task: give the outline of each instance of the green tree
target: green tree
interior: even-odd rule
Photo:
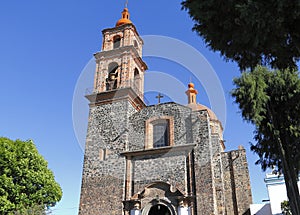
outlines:
[[[45,206],[43,205],[34,205],[29,208],[25,209],[24,208],[17,210],[12,213],[15,215],[47,215],[51,214],[51,210],[49,209],[45,210]]]
[[[261,164],[264,170],[269,164],[274,164],[283,169],[285,176],[292,180],[286,182],[287,190],[293,214],[300,214],[300,200],[296,181],[299,177],[295,173],[299,168],[299,157],[293,153],[299,153],[297,146],[298,142],[298,126],[299,116],[296,114],[289,116],[286,111],[290,112],[294,108],[298,110],[300,101],[297,94],[292,91],[289,81],[292,75],[294,80],[298,78],[290,69],[296,69],[300,56],[300,0],[231,0],[227,1],[215,0],[183,0],[182,5],[195,22],[193,29],[203,38],[209,48],[220,53],[225,59],[237,62],[242,71],[248,69],[252,72],[257,65],[262,65],[281,70],[270,74],[263,69],[256,69],[266,73],[260,75],[256,72],[244,73],[240,79],[234,80],[238,88],[234,92],[236,100],[239,104],[245,119],[257,126],[255,138],[259,142],[251,148],[259,155],[260,159],[257,163]],[[272,89],[276,90],[278,97],[274,94],[268,94]],[[296,161],[294,165],[289,165],[292,160]],[[285,101],[281,107],[278,101]],[[279,86],[274,85],[275,82],[280,82]],[[291,95],[296,100],[290,100]],[[276,80],[266,81],[267,78]],[[284,124],[286,129],[280,126]],[[287,73],[285,78],[283,73]]]
[[[293,214],[300,214],[300,198],[297,183],[300,165],[300,83],[299,74],[294,70],[281,70],[269,71],[266,67],[258,66],[253,71],[242,73],[241,77],[233,80],[237,88],[232,91],[232,95],[241,110],[242,115],[245,120],[255,125],[255,140],[258,142],[250,148],[259,155],[259,159],[255,164],[260,164],[264,170],[268,167],[275,165],[279,168],[283,170],[288,196]]]
[[[285,201],[281,202],[281,209],[283,214],[286,215],[292,215],[290,206],[288,201]]]
[[[25,214],[32,210],[37,210],[37,208],[41,208],[45,211],[46,209],[55,205],[62,197],[62,191],[59,185],[55,180],[52,171],[48,169],[48,165],[44,158],[39,154],[34,144],[31,140],[25,141],[18,140],[14,141],[6,138],[0,138],[0,214]]]
[[[256,65],[269,65],[274,68],[284,69],[287,68],[295,68],[300,56],[300,0],[230,0],[226,1],[220,0],[184,0],[182,3],[184,9],[186,9],[195,23],[193,30],[203,37],[207,45],[214,51],[220,51],[221,55],[227,60],[232,60],[238,63],[239,67],[243,70],[247,68],[255,68]]]

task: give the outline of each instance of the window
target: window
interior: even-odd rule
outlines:
[[[153,125],[153,148],[155,148],[167,146],[169,145],[168,137],[169,135],[169,128],[167,120],[164,121],[166,122],[161,122]]]
[[[159,117],[155,117],[151,118],[146,121],[146,128],[145,147],[146,149],[164,147],[168,146],[172,146],[174,143],[174,120],[172,116],[161,116]]]
[[[120,47],[121,43],[121,37],[119,36],[115,36],[113,40],[113,48],[115,49]]]

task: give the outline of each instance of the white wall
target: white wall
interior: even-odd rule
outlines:
[[[283,200],[288,200],[286,190],[284,179],[283,175],[274,174],[270,173],[272,174],[267,174],[265,180],[267,186],[269,197],[272,213],[274,215],[282,214],[281,211],[281,202],[285,201]],[[298,186],[300,190],[300,182],[298,182]]]

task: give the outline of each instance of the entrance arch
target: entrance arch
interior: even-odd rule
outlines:
[[[157,204],[151,207],[149,212],[148,215],[171,215],[171,213],[169,209],[165,205],[159,204]]]
[[[176,211],[172,204],[169,203],[163,200],[161,200],[158,202],[154,200],[154,201],[148,203],[142,210],[142,215],[177,215]]]

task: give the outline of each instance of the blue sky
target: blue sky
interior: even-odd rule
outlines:
[[[113,27],[120,17],[125,1],[99,0],[80,1],[34,0],[21,1],[12,0],[0,2],[0,81],[0,135],[13,139],[32,139],[40,152],[48,162],[63,190],[64,194],[63,198],[53,210],[54,215],[77,215],[79,201],[83,156],[83,152],[77,139],[73,128],[72,111],[72,101],[77,81],[84,68],[95,52],[100,51],[102,38],[101,29]],[[227,123],[224,136],[228,150],[234,149],[243,144],[247,151],[253,198],[254,202],[259,203],[264,199],[268,199],[264,181],[264,175],[259,166],[253,165],[257,157],[250,151],[249,144],[253,136],[253,127],[243,122],[238,109],[229,94],[233,87],[232,79],[240,74],[236,64],[224,61],[218,53],[214,53],[207,48],[202,40],[196,33],[191,31],[193,24],[186,11],[181,11],[180,0],[165,1],[151,0],[140,1],[130,0],[129,5],[132,20],[141,35],[161,35],[178,39],[196,48],[209,62],[220,79],[225,94]],[[173,62],[162,59],[148,57],[144,59],[149,67],[149,71],[161,71],[176,77],[184,83],[188,83],[190,77],[184,68]],[[196,83],[196,87],[199,91],[198,102],[210,106],[208,97],[200,84]],[[87,121],[87,117],[83,114],[82,118]],[[184,91],[181,96],[185,98]]]

